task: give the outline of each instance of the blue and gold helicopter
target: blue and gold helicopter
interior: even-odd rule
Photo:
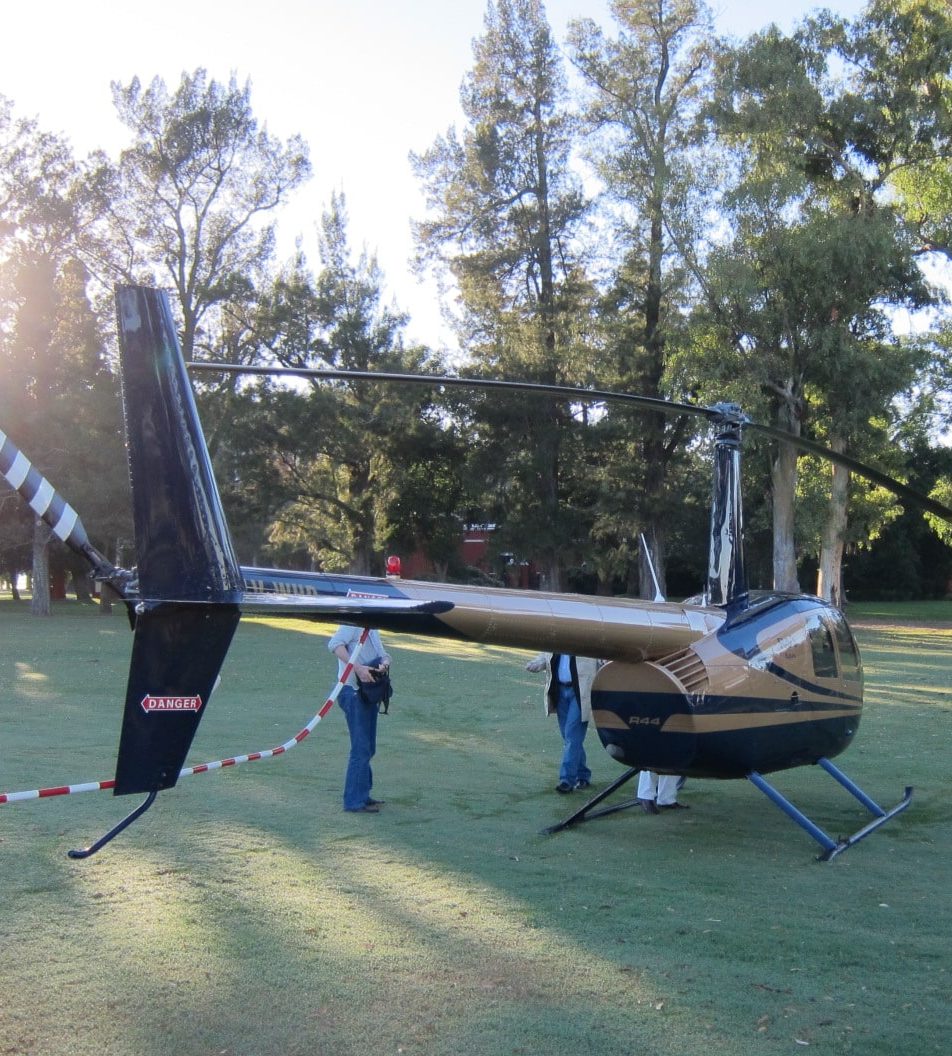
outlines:
[[[815,596],[749,592],[744,569],[740,447],[744,430],[755,430],[827,457],[952,521],[952,511],[852,458],[747,419],[734,404],[702,407],[625,394],[482,379],[283,369],[282,373],[537,391],[575,401],[621,399],[638,407],[706,417],[716,429],[709,563],[703,594],[689,602],[645,601],[321,573],[290,572],[242,566],[235,554],[167,298],[160,290],[128,286],[116,290],[126,437],[132,486],[136,557],[135,569],[118,569],[93,547],[76,512],[0,431],[0,472],[63,542],[88,560],[93,578],[109,585],[126,604],[134,636],[114,785],[115,795],[146,794],[141,805],[77,858],[96,852],[151,806],[158,793],[175,785],[242,614],[330,620],[429,637],[596,657],[604,661],[592,690],[593,717],[606,752],[626,768],[619,778],[549,832],[631,806],[638,801],[600,805],[642,769],[688,777],[749,780],[816,840],[828,861],[909,806],[911,787],[894,807],[884,810],[830,761],[850,746],[859,725],[863,701],[862,665],[853,635],[842,612]],[[833,838],[770,785],[764,774],[817,764],[860,801],[873,819],[852,836]],[[207,363],[206,369],[249,372],[249,368]]]

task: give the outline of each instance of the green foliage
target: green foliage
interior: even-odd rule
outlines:
[[[946,505],[952,505],[952,478],[943,477],[938,480],[930,493],[930,497]],[[946,521],[930,513],[926,513],[926,517],[933,529],[947,545],[952,545],[952,526]]]
[[[464,119],[414,160],[430,209],[416,228],[419,260],[455,280],[463,372],[742,404],[747,413],[806,433],[902,477],[927,412],[941,414],[950,340],[938,300],[917,269],[924,254],[949,256],[952,21],[946,0],[875,0],[852,22],[818,12],[788,36],[773,28],[732,48],[713,37],[708,10],[699,0],[616,0],[611,34],[587,19],[572,25],[568,45],[583,91],[572,99],[559,51],[540,0],[492,0],[461,90]],[[99,153],[83,161],[0,98],[0,422],[76,505],[101,548],[110,551],[128,532],[124,460],[118,447],[114,380],[110,372],[111,308],[101,303],[104,284],[117,278],[173,287],[185,354],[238,362],[436,370],[435,356],[404,344],[405,314],[383,303],[383,277],[372,254],[352,258],[343,200],[332,200],[320,227],[321,268],[314,273],[301,251],[281,269],[272,259],[277,210],[309,174],[308,148],[296,135],[279,142],[253,112],[249,84],[216,82],[200,67],[169,88],[161,79],[113,84],[114,103],[131,136],[115,165]],[[645,531],[660,568],[671,563],[684,583],[700,561],[709,483],[696,421],[623,413],[608,407],[340,384],[298,387],[204,375],[197,386],[206,431],[239,550],[245,559],[377,570],[386,551],[421,549],[448,575],[461,523],[495,522],[497,547],[543,565],[546,585],[632,591],[650,587],[636,538]],[[848,527],[825,501],[828,477],[807,461],[750,444],[746,456],[750,567],[766,580],[780,538],[791,559],[875,539],[894,509],[854,480]],[[0,505],[0,554],[22,564],[25,542],[20,506]],[[934,330],[918,341],[896,339],[891,313],[934,306]],[[583,158],[603,192],[592,202],[580,175]],[[770,541],[767,503],[782,511]]]
[[[559,306],[559,286],[572,282],[571,234],[582,213],[582,197],[568,166],[571,137],[561,60],[539,0],[500,0],[487,6],[484,35],[474,42],[474,65],[464,81],[460,98],[467,125],[461,137],[453,128],[414,162],[427,191],[433,217],[417,225],[417,238],[422,260],[443,260],[449,263],[460,286],[468,331],[475,337],[485,325],[510,312],[512,326],[541,317],[544,327],[553,327]],[[557,364],[543,362],[540,369],[551,371]],[[545,346],[550,358],[555,346]]]
[[[852,451],[877,435],[889,439],[881,417],[927,364],[925,346],[902,342],[892,334],[887,308],[920,308],[934,301],[914,261],[916,248],[885,188],[893,173],[942,151],[942,99],[924,90],[924,80],[952,62],[940,20],[918,19],[924,4],[873,4],[853,25],[822,14],[808,20],[789,38],[773,27],[726,55],[710,112],[716,131],[737,149],[738,180],[728,195],[732,237],[711,256],[707,280],[706,322],[735,347],[735,367],[769,399],[777,425],[793,430],[818,429],[843,451]],[[792,456],[780,453],[774,467],[775,554],[786,554],[788,571],[794,546],[792,504],[797,474]],[[831,500],[823,547],[842,545],[845,512]],[[711,377],[723,376],[723,365],[714,365]],[[696,371],[703,378],[708,366],[700,360]],[[921,35],[907,42],[913,27]],[[867,447],[860,458],[877,454]]]

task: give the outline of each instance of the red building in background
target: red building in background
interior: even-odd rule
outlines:
[[[517,562],[512,554],[490,554],[490,541],[497,527],[492,524],[467,525],[463,531],[458,550],[459,562],[468,569],[498,581],[498,585],[526,589],[539,589],[539,575],[532,562],[527,561]],[[419,550],[404,557],[401,555],[401,575],[408,579],[433,577],[437,572],[431,561]]]

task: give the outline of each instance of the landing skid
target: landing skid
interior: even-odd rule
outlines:
[[[542,834],[550,834],[561,831],[571,825],[621,811],[638,805],[637,798],[626,802],[596,810],[592,809],[640,772],[636,767],[627,771],[613,783],[595,796],[569,817],[554,825],[540,830]]]
[[[869,797],[841,771],[825,758],[820,758],[817,764],[823,769],[865,806],[876,818],[849,837],[832,838],[774,788],[757,771],[747,774],[749,780],[766,795],[785,813],[811,835],[824,850],[818,857],[818,861],[829,861],[873,832],[886,822],[907,808],[912,798],[913,786],[907,786],[902,800],[888,811],[883,809]]]

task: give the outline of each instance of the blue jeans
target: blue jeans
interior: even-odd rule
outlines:
[[[559,774],[560,782],[564,782],[573,787],[580,780],[590,781],[592,774],[586,763],[584,744],[588,723],[582,721],[580,705],[572,686],[560,686],[557,707],[557,716],[561,735],[563,739],[563,751]]]
[[[365,704],[354,688],[344,685],[339,696],[339,704],[346,717],[350,738],[350,753],[345,778],[343,797],[344,809],[350,811],[358,810],[365,806],[370,798],[373,780],[370,762],[375,753],[378,712],[377,706]]]

